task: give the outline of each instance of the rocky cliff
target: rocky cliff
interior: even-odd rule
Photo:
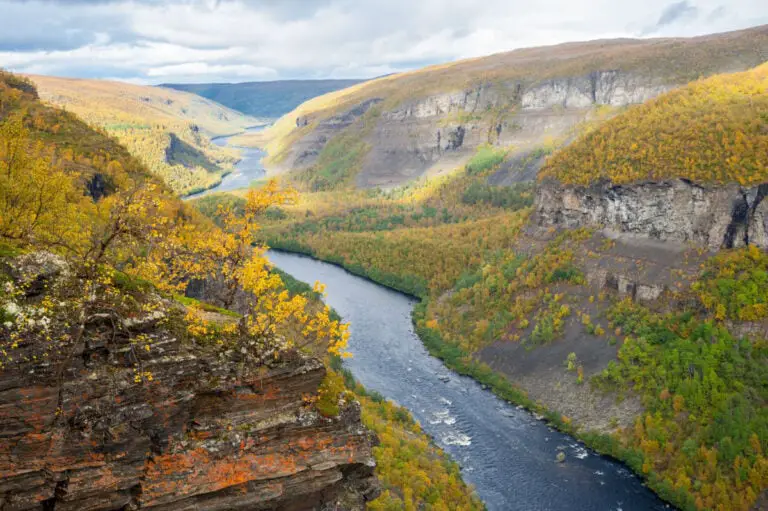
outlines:
[[[48,350],[45,339],[23,341],[0,373],[0,511],[38,510],[103,510],[154,509],[158,510],[363,509],[365,501],[376,494],[371,434],[361,425],[358,404],[346,404],[337,418],[322,417],[310,403],[326,373],[321,362],[288,350],[260,367],[249,367],[241,354],[187,342],[172,324],[177,305],[166,303],[160,310],[133,318],[119,318],[105,312],[90,317],[80,342],[65,350]],[[25,302],[33,304],[49,278],[59,273],[55,259],[22,258],[29,286]],[[136,366],[152,374],[150,380],[137,376]]]
[[[694,184],[684,179],[657,182],[647,182],[624,185],[616,185],[603,181],[587,187],[562,185],[551,180],[538,187],[535,202],[534,222],[539,225],[571,228],[586,226],[601,226],[625,233],[667,241],[690,242],[713,249],[741,247],[749,244],[768,249],[768,203],[764,200],[768,190],[768,184],[748,188],[733,184],[723,186]]]
[[[768,54],[768,27],[759,27],[751,30],[690,39],[596,41],[522,50],[381,78],[308,102],[283,118],[267,134],[270,159],[284,169],[307,168],[316,163],[327,143],[341,134],[353,135],[367,143],[368,152],[357,170],[356,183],[359,187],[396,185],[418,176],[449,171],[466,161],[479,145],[488,143],[525,151],[555,140],[568,141],[580,123],[597,119],[621,107],[640,103],[701,76],[750,68],[763,62]]]
[[[574,126],[593,117],[593,107],[604,105],[619,107],[642,102],[668,90],[673,85],[650,78],[614,71],[595,71],[582,76],[554,78],[534,83],[519,81],[484,83],[465,89],[433,95],[403,103],[390,110],[382,107],[366,137],[370,148],[356,181],[361,188],[398,184],[428,172],[449,171],[469,158],[481,144],[493,144],[502,147],[512,146],[523,149],[541,145],[546,139],[566,136]],[[295,144],[287,166],[294,168],[306,167],[314,163],[328,141],[334,136],[359,123],[365,124],[364,116],[373,107],[383,102],[384,98],[371,98],[342,113],[317,122],[315,129]],[[299,125],[312,122],[311,116],[297,118]]]

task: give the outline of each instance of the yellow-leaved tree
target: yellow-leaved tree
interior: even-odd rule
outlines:
[[[264,257],[265,247],[253,247],[258,218],[271,206],[295,200],[295,192],[281,189],[275,181],[249,193],[244,216],[229,210],[221,210],[221,228],[204,220],[147,173],[124,170],[119,163],[99,154],[101,172],[107,172],[115,190],[96,198],[85,193],[85,180],[79,172],[59,163],[68,162],[68,148],[40,142],[24,125],[30,121],[19,115],[6,118],[0,125],[0,244],[23,254],[24,260],[13,264],[28,266],[29,276],[20,275],[3,285],[0,297],[0,370],[15,366],[22,357],[55,360],[55,375],[62,377],[90,325],[108,320],[114,335],[136,336],[124,323],[127,319],[149,314],[171,315],[182,307],[169,298],[192,281],[210,281],[218,287],[223,305],[237,308],[242,318],[222,326],[206,320],[193,309],[184,319],[192,338],[238,349],[256,363],[294,347],[342,354],[348,336],[346,326],[332,319],[329,310],[300,295],[292,296]],[[52,276],[42,289],[34,289],[40,268]],[[135,382],[151,379],[151,374],[139,366],[139,357],[133,357],[137,362]],[[150,281],[137,287],[136,276]],[[135,344],[150,348],[141,338]]]
[[[191,333],[199,339],[213,341],[220,345],[241,346],[261,361],[287,348],[301,349],[321,346],[331,354],[343,355],[348,338],[347,325],[333,319],[327,306],[320,307],[303,295],[289,293],[279,275],[271,270],[271,265],[265,256],[266,246],[255,244],[259,218],[271,207],[296,202],[297,194],[293,189],[281,189],[276,180],[271,180],[262,187],[248,190],[244,211],[236,212],[232,206],[220,206],[217,215],[218,226],[190,222],[181,225],[158,242],[147,256],[133,270],[136,275],[151,280],[168,292],[182,292],[192,280],[202,281],[210,291],[210,299],[229,309],[234,309],[242,315],[239,321],[222,326],[205,318],[201,311],[191,307],[187,317]],[[322,293],[323,287],[316,283],[315,292]]]

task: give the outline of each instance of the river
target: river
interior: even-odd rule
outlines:
[[[351,335],[348,349],[354,356],[344,363],[361,383],[410,410],[426,432],[461,465],[463,478],[474,486],[490,511],[599,511],[664,510],[672,508],[661,501],[624,466],[587,449],[579,442],[554,430],[525,411],[505,402],[470,378],[457,375],[445,367],[441,361],[429,355],[412,327],[411,313],[416,301],[412,298],[351,274],[339,267],[303,256],[271,250],[267,256],[278,267],[300,280],[310,283],[320,281],[327,285],[327,301],[350,325]],[[565,463],[556,463],[556,455],[562,450],[566,455]]]
[[[410,320],[415,299],[351,274],[336,266],[299,255],[270,250],[269,258],[277,266],[300,280],[311,283],[319,280],[327,285],[327,301],[351,326],[349,350],[354,356],[344,363],[365,386],[408,408],[429,435],[461,465],[463,478],[474,486],[490,511],[638,511],[671,509],[649,490],[624,466],[590,451],[573,438],[559,433],[527,412],[501,400],[470,378],[457,375],[428,353],[414,331]],[[252,148],[239,148],[243,155],[234,172],[224,177],[221,185],[194,196],[246,187],[265,174],[261,161],[265,152]],[[230,137],[219,137],[211,141],[220,146],[227,146]],[[561,451],[566,453],[566,462],[557,464],[555,457]],[[255,127],[248,132],[260,131],[265,127]]]
[[[238,146],[232,146],[241,151],[241,158],[231,173],[224,176],[220,184],[207,190],[187,196],[185,199],[192,199],[199,198],[208,194],[216,192],[226,192],[244,188],[248,188],[253,181],[265,176],[266,172],[262,164],[262,160],[265,154],[261,149]],[[211,139],[212,143],[220,147],[228,146],[232,136],[223,136]],[[268,126],[264,125],[246,129],[244,133],[252,133],[264,130]]]

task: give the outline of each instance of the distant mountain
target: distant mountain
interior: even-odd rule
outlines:
[[[351,86],[364,80],[287,80],[283,81],[237,83],[235,84],[222,83],[200,84],[164,84],[160,86],[193,93],[212,100],[238,111],[252,116],[276,118],[284,115],[311,98]]]
[[[688,38],[598,40],[524,49],[439,65],[371,80],[349,88],[314,98],[287,114],[259,136],[258,143],[267,150],[270,171],[293,170],[304,172],[302,179],[314,189],[391,187],[422,176],[448,173],[464,166],[479,148],[489,144],[510,151],[510,157],[544,153],[567,142],[584,129],[621,112],[625,108],[643,102],[702,77],[747,70],[765,62],[768,54],[768,25],[740,31]]]

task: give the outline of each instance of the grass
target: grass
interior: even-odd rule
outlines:
[[[490,145],[484,145],[479,147],[476,153],[467,164],[466,167],[468,174],[473,175],[481,174],[494,168],[503,162],[507,153],[506,150],[497,148]]]
[[[192,298],[176,294],[173,295],[173,299],[186,307],[198,308],[204,311],[215,313],[235,318],[240,318],[241,315],[233,311],[223,308]]]
[[[1,240],[0,241],[0,258],[10,258],[18,256],[24,252],[18,248]]]

